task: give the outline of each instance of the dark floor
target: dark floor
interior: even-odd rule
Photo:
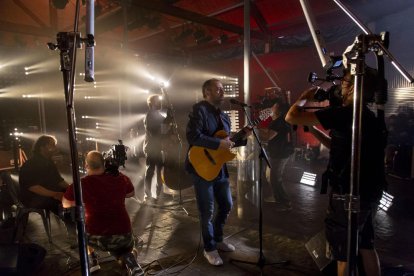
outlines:
[[[230,263],[230,259],[248,260],[257,263],[259,253],[258,210],[249,198],[254,198],[256,187],[239,184],[239,189],[234,185],[237,181],[232,181],[234,199],[235,203],[225,229],[226,239],[237,247],[236,253],[223,253],[224,265],[220,267],[210,266],[202,255],[198,217],[195,204],[192,200],[193,192],[191,188],[183,190],[183,198],[186,202],[179,206],[165,207],[143,205],[138,202],[142,195],[142,159],[140,164],[132,162],[128,163],[125,173],[133,180],[137,193],[137,199],[125,199],[135,234],[143,238],[144,244],[140,249],[139,262],[146,270],[149,275],[156,274],[165,275],[172,274],[191,275],[260,275],[260,269],[255,265],[248,265],[237,263]],[[292,161],[285,175],[287,189],[292,198],[293,209],[289,211],[278,211],[273,203],[263,203],[263,242],[264,256],[268,262],[290,261],[287,265],[265,266],[263,272],[267,275],[332,275],[330,265],[322,271],[307,251],[305,244],[323,228],[323,220],[327,197],[319,194],[319,187],[306,186],[298,182],[303,171],[298,169]],[[387,212],[379,211],[376,218],[377,228],[377,247],[384,275],[407,275],[414,272],[414,211],[412,204],[414,197],[414,181],[389,177],[389,193],[395,196],[393,205]],[[70,249],[75,240],[66,236],[64,226],[52,218],[52,228],[53,242],[49,244],[39,216],[33,213],[22,242],[38,244],[47,250],[46,256],[37,271],[33,271],[30,275],[80,275],[78,248]],[[123,275],[120,265],[105,253],[99,252],[102,269],[93,275]],[[310,168],[315,172],[320,172],[322,165]],[[265,196],[269,194],[268,186],[263,188]],[[172,203],[170,199],[165,199],[164,204]]]

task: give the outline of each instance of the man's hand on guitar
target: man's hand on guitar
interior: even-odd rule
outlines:
[[[234,145],[235,143],[231,141],[229,137],[228,137],[224,139],[221,139],[220,142],[219,149],[231,149]]]
[[[249,126],[245,126],[243,129],[244,133],[245,133],[244,137],[247,137],[252,134],[253,130],[253,127]]]

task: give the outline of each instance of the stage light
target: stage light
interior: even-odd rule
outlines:
[[[24,70],[27,71],[29,70],[29,67],[24,67]]]
[[[16,128],[14,128],[14,130],[11,134],[10,132],[10,136],[11,136],[15,137],[13,138],[17,140],[22,136],[23,136],[24,133],[22,132],[18,132],[18,129]]]
[[[228,40],[228,36],[225,34],[223,34],[219,36],[217,40],[218,43],[221,44],[226,43]]]
[[[316,182],[316,180],[317,174],[306,172],[304,172],[300,181],[300,183],[311,186],[315,186]]]
[[[81,116],[81,118],[86,119],[90,117],[86,115],[82,115],[84,116]]]
[[[181,33],[174,38],[174,42],[178,43],[182,42],[193,33],[193,29],[189,28],[185,28]]]
[[[30,94],[23,94],[22,97],[25,98],[34,98],[38,96],[31,94]]]
[[[384,210],[382,211],[387,211],[392,205],[393,204],[393,200],[394,196],[384,191],[383,190],[383,194],[379,204],[378,208]]]
[[[165,87],[166,88],[170,86],[170,83],[167,81],[161,81],[159,85],[162,89],[163,88]]]
[[[212,40],[214,38],[210,35],[207,35],[201,38],[196,40],[197,45],[199,45],[205,43],[206,43]]]
[[[205,38],[205,31],[201,29],[197,29],[193,34],[193,38],[194,37],[196,41],[202,39],[204,36]]]

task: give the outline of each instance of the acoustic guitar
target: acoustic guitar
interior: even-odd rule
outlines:
[[[208,181],[215,179],[218,175],[222,167],[225,163],[234,159],[236,154],[231,151],[231,149],[209,149],[204,147],[198,146],[192,146],[188,153],[188,157],[190,162],[195,170],[199,176]],[[249,127],[253,127],[262,121],[265,120],[273,114],[270,108],[261,111],[259,117],[253,121]],[[244,130],[242,129],[229,139],[235,143],[244,137]],[[227,132],[223,130],[219,130],[213,135],[221,140],[229,136]]]

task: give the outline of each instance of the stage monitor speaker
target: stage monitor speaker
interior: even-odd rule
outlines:
[[[0,244],[0,275],[4,276],[21,275],[32,275],[39,267],[41,265],[46,254],[46,250],[42,247],[36,244],[29,243],[31,244]]]
[[[321,231],[309,240],[305,245],[306,248],[309,253],[321,271],[325,269],[331,262],[332,260],[327,257],[327,244],[324,231]]]

